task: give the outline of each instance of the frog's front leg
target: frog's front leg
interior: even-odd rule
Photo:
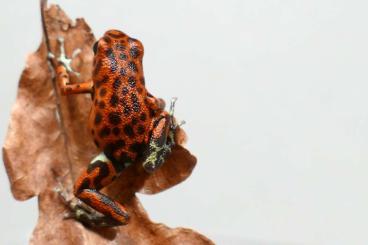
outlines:
[[[164,111],[160,115],[157,120],[154,120],[151,127],[151,135],[148,148],[144,154],[145,158],[143,163],[143,167],[147,172],[151,173],[157,169],[163,164],[167,157],[171,152],[171,150],[175,143],[174,140],[174,135],[177,125],[173,116],[174,112],[174,108],[177,98],[173,98],[171,101],[170,109],[169,113]]]
[[[56,70],[57,76],[57,82],[60,89],[63,95],[73,94],[86,93],[92,93],[94,84],[92,80],[89,80],[85,82],[71,84],[70,81],[69,75],[64,65],[59,65]]]
[[[123,169],[120,165],[114,164],[106,157],[104,153],[102,153],[94,159],[88,167],[88,169],[79,177],[74,186],[74,195],[83,202],[101,214],[95,213],[85,209],[79,205],[72,207],[70,207],[74,213],[74,217],[82,222],[92,226],[114,226],[127,224],[129,217],[125,208],[119,203],[111,199],[107,196],[99,192],[99,190],[111,183]]]
[[[57,60],[59,64],[56,69],[56,73],[57,83],[60,88],[61,92],[65,95],[69,94],[88,93],[92,93],[94,84],[92,80],[87,81],[79,83],[70,83],[69,73],[74,73],[78,76],[80,74],[72,70],[71,65],[72,60],[80,51],[80,49],[75,50],[73,53],[72,58],[68,58],[65,53],[64,45],[64,41],[62,38],[58,38],[59,43],[60,47],[60,54]],[[50,58],[54,58],[54,54],[49,53]]]

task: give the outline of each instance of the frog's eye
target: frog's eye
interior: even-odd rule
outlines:
[[[93,46],[93,51],[95,55],[97,52],[98,46],[98,42],[95,42]]]

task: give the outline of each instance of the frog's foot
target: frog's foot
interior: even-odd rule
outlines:
[[[58,62],[62,64],[66,69],[68,72],[73,73],[77,76],[81,75],[80,74],[72,69],[71,65],[73,58],[74,58],[82,51],[79,48],[73,51],[72,57],[70,58],[67,57],[65,51],[64,38],[62,37],[58,37],[57,41],[58,39],[60,49],[60,53],[59,57],[54,57],[56,56],[52,53],[48,53],[48,57],[52,59],[56,58]]]
[[[54,193],[55,191],[59,196],[63,203],[69,205],[73,198],[73,196],[70,191],[69,191],[63,186],[59,180],[57,180],[57,185],[54,189]]]
[[[69,205],[70,212],[66,215],[64,215],[65,220],[66,219],[75,219],[79,221],[89,227],[109,227],[118,226],[122,224],[120,223],[115,220],[96,211],[83,203],[78,199],[74,199],[78,201],[79,202],[71,202],[71,205]]]
[[[176,101],[179,99],[176,97],[172,97],[170,103],[169,115],[172,117],[173,117],[174,113]]]
[[[71,192],[66,190],[66,187],[65,189],[59,181],[57,187],[54,188],[54,190],[59,196],[64,205],[68,207],[71,210],[75,209],[77,206],[81,206],[82,204],[80,200],[72,196]],[[68,212],[64,214],[64,218],[72,218],[73,216],[73,214],[69,212]]]
[[[186,122],[183,120],[178,123],[177,122],[174,117],[175,107],[176,102],[178,98],[177,97],[173,97],[170,102],[170,106],[169,113],[171,123],[170,130],[171,131],[175,131],[175,129],[185,124]]]
[[[98,212],[90,207],[86,205],[77,198],[71,197],[71,193],[68,191],[60,184],[53,190],[57,192],[63,203],[68,207],[69,211],[64,213],[64,219],[75,219],[90,227],[109,227],[121,225],[121,223],[119,223],[113,219],[106,216]]]

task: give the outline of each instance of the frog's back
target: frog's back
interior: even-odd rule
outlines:
[[[142,63],[143,51],[143,45],[137,40],[131,38],[119,31],[112,30],[105,33],[104,37],[100,39],[94,48],[96,54],[94,64],[93,78],[94,82],[93,105],[91,111],[89,125],[95,141],[96,145],[104,151],[107,156],[113,160],[124,162],[130,162],[135,160],[138,154],[146,146],[151,120],[154,113],[149,107],[147,101],[147,92],[145,87]]]

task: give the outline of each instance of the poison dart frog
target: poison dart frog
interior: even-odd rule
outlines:
[[[129,214],[123,205],[100,192],[102,188],[108,185],[128,166],[137,162],[143,162],[143,167],[147,172],[151,173],[162,165],[174,145],[174,130],[180,125],[176,123],[173,115],[176,98],[172,99],[169,112],[164,110],[165,104],[163,100],[155,97],[148,92],[145,86],[142,63],[144,51],[142,43],[138,40],[133,38],[118,30],[109,30],[93,45],[94,59],[92,79],[88,81],[79,83],[70,83],[68,72],[73,71],[70,67],[70,61],[62,52],[59,58],[60,65],[57,69],[58,84],[63,95],[79,93],[91,93],[93,102],[89,117],[89,129],[97,147],[101,150],[100,154],[93,159],[87,168],[76,181],[74,187],[74,195],[89,207],[103,215],[97,216],[96,213],[92,213],[78,205],[73,207],[74,217],[87,223],[111,226],[128,224]],[[96,221],[103,218],[103,221]]]

